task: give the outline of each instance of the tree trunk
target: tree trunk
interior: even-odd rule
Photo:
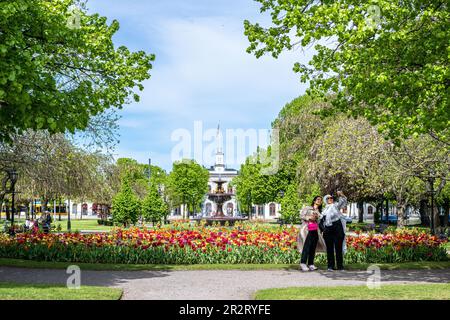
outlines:
[[[375,214],[374,215],[374,222],[375,224],[380,222],[380,217],[382,217],[382,202],[379,202],[377,205]]]
[[[389,223],[389,201],[390,200],[386,199],[385,213],[386,221],[387,226]]]
[[[432,214],[433,214],[432,216],[434,224],[435,234],[438,235],[442,233],[443,229],[441,226],[439,215],[439,209],[437,205],[434,205],[433,211]]]
[[[421,222],[421,226],[428,226],[430,225],[429,220],[427,214],[427,200],[421,200],[419,210]]]
[[[11,219],[10,215],[9,206],[6,205],[5,208],[6,216],[6,220],[10,221]]]
[[[359,203],[358,201],[358,215],[359,219],[358,221],[359,223],[363,223],[364,221],[364,202],[360,201]]]
[[[42,208],[42,210],[41,214],[48,210],[48,207],[49,199],[45,199],[44,204]]]
[[[444,223],[443,227],[445,228],[449,226],[449,222],[450,206],[450,199],[446,199],[444,203]]]
[[[58,221],[62,221],[61,216],[61,199],[59,199],[58,212]]]
[[[32,199],[31,204],[31,219],[34,220],[34,212],[35,208],[34,205],[35,201],[36,200]]]
[[[397,217],[398,215],[397,226],[399,228],[404,228],[406,224],[405,209],[405,205],[400,203],[400,201],[399,200],[397,207]]]

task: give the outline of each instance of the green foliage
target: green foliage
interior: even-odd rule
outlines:
[[[125,179],[122,184],[121,191],[113,198],[112,207],[113,218],[114,222],[122,224],[126,226],[130,224],[134,224],[137,222],[140,215],[140,211],[141,207],[140,202],[134,194],[127,179]]]
[[[238,176],[234,178],[232,183],[236,188],[236,196],[242,212],[248,213],[250,206],[254,204],[261,205],[279,200],[280,192],[286,190],[290,180],[289,172],[281,168],[276,174],[266,174],[264,167],[267,164],[261,163],[259,155],[267,151],[259,149],[256,155],[247,158],[245,163],[241,167]]]
[[[375,223],[379,223],[381,220],[381,212],[378,210],[377,209],[374,213],[374,221]]]
[[[310,206],[316,196],[320,196],[322,195],[322,191],[320,185],[316,183],[314,183],[309,186],[308,191],[300,195],[300,201],[303,207],[304,206]]]
[[[144,199],[148,192],[148,187],[149,183],[153,185],[157,188],[161,189],[165,186],[166,182],[167,176],[166,172],[161,168],[157,166],[152,165],[149,172],[149,164],[141,164],[137,161],[133,159],[129,158],[119,158],[117,161],[117,174],[120,179],[119,181],[126,179],[130,182],[131,187],[140,200]],[[148,176],[150,172],[150,182]]]
[[[399,226],[403,226],[402,213],[408,205],[419,206],[420,200],[428,197],[426,189],[431,171],[436,179],[434,185],[439,203],[445,204],[446,187],[449,175],[450,154],[445,144],[429,135],[420,135],[403,140],[400,146],[386,139],[380,134],[377,126],[373,126],[364,118],[351,119],[341,112],[331,118],[321,119],[316,113],[330,109],[331,105],[318,98],[304,96],[296,99],[285,106],[272,125],[280,131],[280,150],[282,166],[281,171],[288,172],[284,181],[296,181],[302,204],[310,204],[313,196],[344,190],[350,201],[378,201],[387,198],[396,205],[399,213]]]
[[[291,184],[288,188],[285,194],[281,201],[281,218],[288,223],[299,223],[300,219],[301,202],[298,194],[297,185]]]
[[[385,132],[388,137],[395,139],[427,133],[431,133],[438,139],[448,142],[450,117],[449,100],[449,79],[448,40],[450,36],[450,12],[448,3],[436,0],[413,0],[399,1],[383,0],[362,2],[353,0],[333,1],[285,0],[255,0],[261,3],[261,12],[271,14],[272,24],[268,27],[244,21],[245,33],[250,43],[247,51],[260,57],[267,53],[276,58],[285,50],[291,50],[297,47],[314,47],[316,53],[308,64],[296,63],[294,70],[300,74],[302,82],[310,82],[309,93],[325,97],[332,93],[337,96],[332,102],[336,108],[326,110],[323,114],[328,115],[340,110],[349,115],[366,117],[372,124],[379,124],[379,130]]]
[[[91,118],[111,108],[120,108],[130,101],[129,97],[139,101],[136,89],[143,90],[142,82],[148,78],[154,56],[141,51],[132,53],[124,46],[115,48],[112,38],[119,29],[119,23],[115,21],[108,25],[107,18],[94,14],[89,14],[84,5],[77,11],[80,21],[79,26],[74,27],[68,23],[75,13],[70,11],[76,0],[11,0],[0,1],[0,141],[10,140],[12,133],[30,128],[35,130],[46,129],[52,133],[81,130],[86,128]]]
[[[147,195],[142,202],[142,215],[145,220],[153,222],[158,222],[168,214],[168,209],[167,205],[162,198],[158,192],[158,189],[152,184]]]
[[[209,171],[192,160],[184,160],[179,162],[174,162],[172,171],[169,175],[167,181],[167,192],[172,206],[187,205],[197,207],[199,206],[208,190]],[[191,208],[195,210],[197,208]]]

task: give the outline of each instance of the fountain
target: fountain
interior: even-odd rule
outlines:
[[[232,199],[234,195],[233,193],[226,193],[222,185],[226,182],[219,177],[219,179],[211,182],[216,183],[217,187],[212,193],[208,193],[208,199],[212,201],[216,204],[217,208],[216,212],[210,217],[201,217],[200,221],[205,220],[207,225],[211,225],[215,223],[219,223],[224,226],[227,222],[231,227],[237,221],[242,221],[247,219],[236,217],[226,216],[223,211],[223,207],[224,203]]]

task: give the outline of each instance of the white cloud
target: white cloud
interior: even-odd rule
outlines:
[[[282,107],[289,101],[303,93],[306,87],[300,83],[299,78],[292,70],[294,63],[300,60],[304,63],[311,58],[311,50],[305,58],[301,51],[286,52],[277,59],[268,56],[258,59],[245,52],[249,42],[244,35],[243,19],[261,20],[256,5],[253,1],[231,0],[217,0],[213,2],[204,0],[183,1],[105,0],[91,1],[93,10],[121,22],[122,27],[116,37],[117,42],[133,48],[142,48],[157,55],[151,74],[152,78],[144,83],[146,89],[141,94],[141,102],[127,106],[121,112],[121,143],[116,152],[121,156],[132,157],[143,162],[147,161],[149,154],[166,169],[171,168],[171,152],[175,144],[171,140],[171,133],[178,128],[193,130],[194,121],[202,120],[207,128],[214,128],[220,120],[224,129],[257,129],[268,128]]]
[[[271,100],[285,96],[285,102],[304,91],[298,77],[292,70],[293,65],[301,56],[296,52],[289,52],[281,56],[278,60],[268,57],[257,59],[252,55],[245,53],[248,44],[243,32],[242,21],[228,18],[217,17],[196,19],[192,21],[176,19],[162,21],[158,28],[164,40],[159,49],[162,60],[159,65],[158,55],[152,75],[152,79],[147,82],[141,103],[136,107],[128,109],[130,113],[155,112],[171,113],[176,112],[177,115],[190,117],[194,114],[199,114],[206,118],[214,116],[225,116],[231,112],[236,116],[248,116]],[[279,110],[280,105],[273,105],[273,110]],[[226,110],[222,109],[226,104]]]

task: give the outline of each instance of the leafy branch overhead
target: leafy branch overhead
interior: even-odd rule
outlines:
[[[27,129],[46,129],[51,133],[75,132],[86,128],[91,118],[111,108],[120,108],[132,99],[139,101],[138,90],[143,91],[143,82],[150,77],[149,71],[156,56],[141,51],[132,52],[123,46],[116,48],[111,40],[119,29],[118,21],[107,22],[107,18],[94,14],[89,14],[83,4],[77,12],[80,20],[79,28],[72,28],[68,22],[73,12],[74,0],[12,0],[0,2],[0,141],[10,140],[11,133],[21,132]]]
[[[448,56],[450,32],[450,12],[447,1],[433,0],[417,0],[395,1],[390,0],[364,1],[346,0],[338,1],[286,0],[255,0],[261,3],[261,13],[270,13],[272,24],[268,27],[245,21],[245,34],[251,43],[247,51],[259,57],[269,53],[276,58],[285,50],[292,50],[298,47],[314,47],[315,53],[308,65],[297,63],[293,69],[301,75],[302,82],[310,82],[309,92],[321,96],[336,95],[332,102],[336,111],[343,111],[348,115],[365,117],[389,138],[397,140],[407,137],[429,134],[435,139],[449,143],[450,108],[448,99],[449,95],[450,73]],[[327,109],[324,114],[329,115],[331,110]]]

